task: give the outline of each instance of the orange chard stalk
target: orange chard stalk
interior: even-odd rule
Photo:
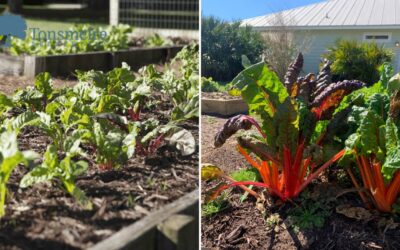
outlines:
[[[371,195],[373,202],[375,206],[379,211],[389,213],[392,211],[392,207],[400,191],[400,172],[397,172],[392,180],[388,186],[386,186],[381,171],[381,163],[376,160],[373,156],[368,157],[366,156],[360,156],[356,154],[356,162],[360,172],[365,187]],[[365,204],[368,204],[364,194],[359,192],[361,198]],[[359,189],[358,183],[355,180],[354,175],[351,179],[356,188]]]

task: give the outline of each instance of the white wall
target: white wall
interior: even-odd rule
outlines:
[[[391,40],[382,44],[387,48],[391,49],[394,54],[393,64],[396,72],[400,72],[400,48],[395,46],[396,41],[400,42],[400,30],[398,29],[396,30],[318,30],[298,31],[296,36],[298,40],[298,43],[302,44],[304,40],[309,41],[308,51],[304,52],[305,63],[304,68],[304,73],[312,72],[317,73],[321,62],[321,58],[323,58],[323,54],[327,52],[328,48],[334,45],[336,40],[340,39],[353,40],[363,41],[365,33],[391,33]]]

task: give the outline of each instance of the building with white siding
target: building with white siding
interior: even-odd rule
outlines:
[[[286,28],[293,30],[296,35],[296,40],[300,42],[305,39],[309,39],[309,43],[308,50],[305,54],[305,72],[316,72],[322,56],[338,39],[365,41],[373,41],[378,43],[393,51],[394,55],[393,64],[396,71],[400,72],[400,0],[327,0],[319,3],[275,13],[243,20],[242,25],[249,25],[262,32],[268,32],[281,29],[276,21],[278,15],[284,21]]]

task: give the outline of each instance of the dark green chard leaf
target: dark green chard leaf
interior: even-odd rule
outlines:
[[[384,137],[386,145],[386,159],[383,166],[382,171],[387,179],[391,179],[396,171],[400,168],[400,128],[399,123],[391,118],[386,119],[386,133]]]
[[[383,120],[386,120],[388,111],[389,111],[390,101],[388,96],[384,94],[376,93],[369,97],[368,103],[368,107],[369,109],[374,111],[377,114],[381,116]]]

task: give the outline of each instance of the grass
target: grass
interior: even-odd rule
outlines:
[[[31,28],[39,28],[42,30],[53,30],[51,31],[68,30],[76,24],[89,24],[94,27],[105,27],[109,24],[105,21],[97,20],[82,18],[62,18],[61,16],[59,20],[41,18],[31,17],[25,17],[27,24],[28,29]],[[30,9],[35,10],[42,10],[50,12],[53,10],[46,7],[42,5],[32,6],[28,5],[24,5],[24,10],[29,12]],[[5,10],[5,5],[0,5],[0,15]]]

